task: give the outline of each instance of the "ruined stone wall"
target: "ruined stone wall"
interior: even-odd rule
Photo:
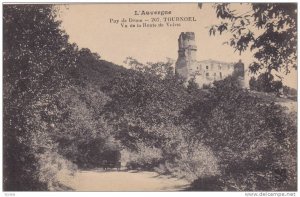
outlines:
[[[232,63],[228,63],[211,60],[205,60],[203,61],[198,61],[191,71],[191,73],[195,73],[194,74],[196,81],[200,86],[200,87],[204,85],[204,84],[208,85],[213,83],[213,82],[217,80],[221,80],[228,76],[232,74],[234,70],[234,64]]]
[[[178,54],[178,58],[176,62],[175,69],[176,73],[183,77],[188,81],[192,78],[194,78],[201,88],[204,84],[208,85],[212,84],[214,81],[223,79],[230,75],[237,74],[239,75],[239,79],[242,83],[244,79],[244,65],[240,60],[237,64],[232,63],[228,63],[214,60],[209,60],[197,61],[196,55],[197,49],[195,42],[195,36],[194,32],[182,32],[179,37],[178,42],[178,48],[179,46]]]

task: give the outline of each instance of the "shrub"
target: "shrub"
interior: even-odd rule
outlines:
[[[209,177],[199,178],[195,180],[191,183],[191,186],[186,190],[195,191],[221,191],[224,189],[225,185],[223,181],[221,176],[213,176]]]
[[[148,147],[144,145],[146,144],[140,143],[137,144],[138,150],[138,152],[130,152],[128,158],[128,160],[126,166],[128,169],[141,170],[152,170],[155,168],[154,167],[158,166],[162,158],[162,152],[160,149],[153,147]]]
[[[202,88],[205,89],[210,89],[211,87],[211,85],[209,84],[203,84]]]
[[[186,179],[192,181],[200,177],[202,178],[206,177],[215,176],[219,174],[218,163],[217,159],[209,148],[198,141],[192,142],[187,143],[187,142],[182,141],[181,146],[177,152],[176,159],[172,160],[165,160],[163,167],[162,164],[158,170],[159,172],[166,171],[163,173],[169,173],[177,177]]]
[[[210,148],[218,159],[219,168],[221,173],[221,177],[224,183],[222,190],[252,191],[263,190],[285,190],[290,189],[295,190],[296,181],[295,177],[296,171],[296,153],[295,149],[297,128],[295,120],[295,116],[288,115],[281,106],[271,102],[267,103],[258,99],[249,92],[240,88],[235,80],[230,77],[226,79],[215,83],[215,87],[210,90],[212,94],[208,100],[194,106],[193,112],[188,116],[190,120],[194,120],[196,134],[204,144]],[[211,106],[204,117],[201,110],[207,106]],[[285,161],[289,158],[289,164]],[[215,105],[209,105],[210,102]],[[195,182],[194,185],[199,182]]]
[[[48,190],[53,191],[57,190],[59,186],[59,176],[73,175],[76,170],[77,170],[77,166],[72,163],[64,158],[60,155],[54,152],[50,152],[48,151],[38,156],[39,160],[40,169],[39,170],[39,180],[42,182],[46,183],[47,185]]]

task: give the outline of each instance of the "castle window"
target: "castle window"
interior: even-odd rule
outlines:
[[[207,78],[209,75],[209,73],[206,73]]]
[[[219,64],[219,70],[221,70],[221,64]]]
[[[222,79],[222,73],[220,71],[220,79]]]
[[[206,66],[206,69],[208,69],[208,66]]]
[[[214,76],[216,76],[216,73],[214,73]]]

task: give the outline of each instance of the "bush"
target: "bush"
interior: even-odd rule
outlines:
[[[262,92],[279,92],[283,87],[282,81],[275,81],[273,75],[269,73],[263,73],[259,75],[257,79],[254,78],[256,77],[251,77],[250,82],[249,80],[249,85],[251,90],[254,90]]]
[[[209,84],[203,84],[202,88],[205,89],[210,89],[211,87],[211,85]]]
[[[161,173],[164,169],[164,173],[168,173],[180,178],[183,178],[192,181],[200,177],[202,178],[206,177],[215,176],[219,174],[218,163],[217,159],[209,148],[200,142],[189,142],[189,143],[182,141],[181,146],[177,154],[176,159],[172,160],[166,160],[160,167],[157,171]]]
[[[295,177],[296,171],[296,153],[295,149],[297,128],[294,116],[287,114],[281,106],[271,102],[267,103],[258,99],[249,92],[240,88],[234,78],[230,78],[215,83],[215,87],[211,89],[211,95],[209,99],[202,103],[192,106],[193,110],[189,115],[190,120],[194,120],[197,129],[195,130],[202,143],[211,148],[218,159],[219,168],[221,173],[221,177],[224,183],[222,190],[252,191],[263,190],[280,190],[295,189],[296,181]],[[206,108],[207,112],[203,118],[202,109]],[[288,156],[290,165],[286,161]],[[213,105],[208,104],[213,103]]]
[[[224,190],[225,186],[224,182],[222,181],[222,177],[220,176],[213,176],[209,177],[199,178],[192,182],[191,185],[187,190],[192,191],[220,191]]]
[[[160,149],[152,147],[148,147],[141,143],[139,143],[137,144],[138,148],[138,152],[129,152],[128,160],[126,164],[126,167],[131,170],[152,170],[155,168],[154,167],[158,166],[161,161],[162,157],[162,152]]]
[[[76,170],[77,170],[77,166],[72,163],[64,158],[58,154],[53,152],[46,152],[38,156],[39,160],[39,165],[41,166],[39,170],[39,180],[42,182],[46,183],[47,185],[48,190],[52,191],[56,191],[58,189],[59,185],[59,176],[73,175]]]

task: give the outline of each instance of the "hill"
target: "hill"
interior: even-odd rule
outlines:
[[[105,60],[100,59],[99,55],[94,53],[91,53],[89,49],[81,49],[79,53],[80,54],[77,62],[77,66],[76,67],[72,69],[70,73],[73,78],[77,79],[78,82],[89,84],[90,83],[100,87],[100,89],[105,86],[109,84],[111,81],[117,74],[126,72],[128,70],[127,69],[121,66]]]
[[[286,98],[277,96],[275,93],[269,93],[263,92],[251,91],[251,94],[255,97],[261,99],[261,101],[265,103],[269,103],[273,102],[279,104],[284,107],[286,107],[288,111],[292,112],[296,112],[297,110],[297,99],[295,98]]]

